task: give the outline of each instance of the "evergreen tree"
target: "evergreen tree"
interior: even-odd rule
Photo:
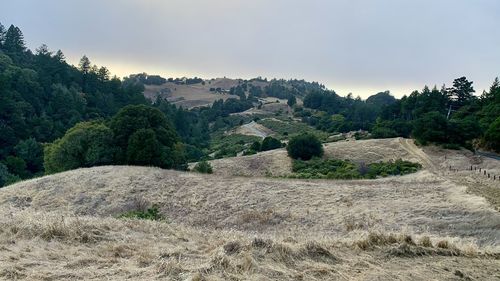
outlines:
[[[5,34],[5,38],[2,47],[6,54],[9,55],[12,60],[17,63],[24,63],[25,54],[26,48],[23,35],[21,31],[17,26],[11,25]]]
[[[3,26],[1,22],[0,23],[0,50],[3,49],[3,45],[5,40],[6,31],[4,26]]]
[[[454,79],[453,86],[450,90],[450,92],[455,101],[455,104],[460,107],[463,106],[469,102],[473,99],[473,94],[475,91],[472,85],[473,83],[472,81],[468,81],[466,77],[462,77],[460,78]]]
[[[92,66],[91,67],[91,63],[89,59],[85,54],[80,60],[79,63],[79,69],[84,75],[88,74],[91,70]]]

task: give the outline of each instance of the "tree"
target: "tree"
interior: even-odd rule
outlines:
[[[295,105],[297,103],[296,98],[294,95],[292,95],[288,98],[287,103],[287,105],[291,107]]]
[[[484,139],[486,142],[488,147],[493,150],[499,152],[500,152],[500,117],[498,117],[489,127],[485,134]]]
[[[115,151],[113,144],[113,133],[110,128],[99,122],[83,122],[77,124],[72,128],[60,139],[46,146],[44,152],[44,164],[47,174],[55,173],[82,167],[89,167],[103,165],[112,164]]]
[[[396,102],[396,99],[391,95],[389,91],[384,91],[371,96],[367,98],[366,103],[375,105],[380,107],[388,105],[390,105]]]
[[[126,153],[127,157],[127,164],[134,165],[151,166],[164,167],[169,166],[165,162],[165,152],[162,147],[156,136],[156,132],[151,129],[140,129],[132,134],[129,140]]]
[[[265,138],[264,139],[260,148],[260,151],[266,151],[275,149],[280,148],[282,147],[282,143],[277,139],[270,136],[269,136]]]
[[[0,23],[0,49],[2,49],[3,44],[5,40],[6,31],[4,26]]]
[[[54,56],[54,57],[58,62],[63,63],[64,63],[66,58],[65,57],[62,51],[60,50],[58,50]]]
[[[24,53],[26,49],[25,43],[24,41],[24,37],[21,31],[17,26],[11,25],[5,34],[5,38],[3,43],[3,47],[6,52],[10,55],[16,54],[17,55]]]
[[[422,143],[425,144],[428,142],[447,143],[447,137],[446,135],[448,127],[447,120],[445,116],[438,112],[434,111],[425,114],[414,122],[414,128],[412,132],[413,136]]]
[[[97,73],[98,77],[100,81],[105,81],[109,80],[110,76],[110,74],[109,70],[105,67],[103,66],[104,67],[100,67]]]
[[[473,94],[475,91],[472,86],[473,82],[472,81],[468,81],[466,77],[462,77],[454,80],[452,89],[449,89],[452,96],[455,100],[456,105],[460,107],[465,105],[470,102],[473,98]]]
[[[14,147],[15,155],[19,157],[25,161],[27,170],[32,174],[36,174],[43,171],[43,146],[39,143],[33,138],[28,139],[19,141],[19,143]]]
[[[80,60],[79,63],[79,70],[84,74],[88,74],[90,72],[91,68],[91,63],[89,59],[85,54]]]
[[[185,161],[177,154],[182,154],[181,147],[175,146],[179,141],[179,137],[171,124],[160,110],[149,106],[141,105],[131,105],[123,108],[111,119],[110,126],[115,135],[114,143],[122,151],[117,154],[117,163],[122,164],[128,164],[151,165],[166,168],[171,168],[183,164],[176,161]],[[152,145],[152,150],[148,150],[147,145]],[[158,154],[159,159],[155,158],[158,155],[152,155],[152,153]],[[149,144],[143,143],[147,140]]]
[[[17,175],[22,178],[25,178],[29,176],[29,174],[26,169],[27,167],[26,162],[22,159],[18,157],[12,156],[8,156],[4,161],[4,163],[7,167],[10,173],[16,175]]]
[[[250,149],[256,152],[261,151],[261,143],[259,141],[255,141],[255,143],[254,141],[250,147]]]
[[[16,182],[21,180],[19,177],[10,173],[9,173],[8,169],[4,164],[0,163],[0,187],[2,187]]]
[[[287,147],[288,155],[294,159],[309,160],[313,157],[320,157],[323,155],[324,151],[321,143],[315,135],[306,133],[292,138],[289,142]]]

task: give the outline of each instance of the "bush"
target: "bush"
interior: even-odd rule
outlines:
[[[153,206],[144,211],[139,210],[127,212],[127,213],[121,215],[120,218],[143,219],[148,220],[153,220],[157,221],[164,220],[164,217],[160,214],[157,206]]]
[[[321,143],[315,135],[305,133],[292,138],[289,142],[287,147],[288,155],[294,159],[309,160],[313,157],[320,157],[323,155],[324,151]]]
[[[280,148],[282,147],[282,143],[277,139],[269,136],[265,138],[264,139],[260,148],[261,151],[266,151],[275,149]]]
[[[250,147],[250,150],[256,151],[256,152],[261,150],[261,143],[259,141],[255,141],[255,143],[254,141]]]
[[[110,128],[98,122],[83,122],[77,124],[72,128],[61,138],[46,146],[44,154],[44,165],[47,174],[55,173],[82,167],[89,167],[109,164],[113,164],[113,157],[115,150],[113,146],[113,133]]]
[[[213,173],[213,169],[210,163],[206,161],[202,161],[198,163],[197,163],[194,168],[194,171],[196,171],[200,173],[211,174]]]
[[[290,175],[291,178],[320,179],[372,179],[380,176],[384,177],[396,175],[403,175],[415,172],[421,168],[420,164],[401,160],[401,159],[395,161],[374,163],[367,165],[364,162],[357,165],[351,161],[335,159],[328,159],[314,158],[308,161],[294,160],[292,166],[292,170],[294,174]]]

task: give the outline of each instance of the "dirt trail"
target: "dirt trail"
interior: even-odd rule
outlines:
[[[415,145],[412,139],[409,139],[399,138],[399,141],[402,147],[411,154],[418,158],[426,169],[434,173],[438,171],[438,168],[427,155],[427,154]]]
[[[243,125],[235,131],[238,133],[246,135],[258,136],[259,137],[264,138],[272,134],[273,132],[269,129],[260,124],[259,124],[254,121],[251,122]]]

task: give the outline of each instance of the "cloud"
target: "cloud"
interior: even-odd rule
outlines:
[[[39,1],[17,0],[4,3],[0,16],[5,22],[19,25],[33,48],[45,42],[52,48],[61,48],[73,61],[85,53],[97,63],[113,65],[111,69],[122,75],[130,71],[136,72],[152,70],[166,76],[191,75],[206,77],[218,77],[223,76],[248,78],[257,76],[285,78],[301,78],[318,81],[344,94],[351,92],[365,96],[388,89],[400,96],[426,85],[451,83],[454,78],[464,75],[475,81],[479,91],[488,87],[494,77],[499,75],[500,53],[497,49],[500,45],[499,26],[500,2],[493,0],[468,1],[464,0],[352,0],[348,1],[302,0],[247,1],[239,0],[173,0],[67,1],[59,0]]]

